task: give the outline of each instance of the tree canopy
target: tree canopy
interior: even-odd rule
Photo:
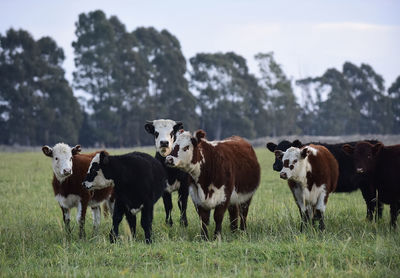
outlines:
[[[198,53],[186,60],[177,37],[167,30],[158,30],[152,27],[140,27],[130,31],[115,15],[108,17],[100,10],[80,14],[76,23],[76,39],[72,42],[75,58],[72,87],[65,78],[63,66],[64,52],[51,37],[45,37],[35,40],[28,31],[11,29],[0,36],[0,144],[43,145],[63,141],[70,144],[80,143],[86,146],[110,146],[114,147],[148,145],[153,144],[153,140],[143,129],[146,120],[168,118],[184,122],[185,129],[193,131],[201,127],[207,131],[209,139],[222,139],[235,134],[249,139],[264,136],[276,136],[297,134],[320,135],[330,135],[382,133],[400,133],[400,75],[386,91],[384,78],[368,64],[357,65],[345,61],[341,69],[329,68],[320,76],[309,77],[296,81],[286,75],[283,68],[275,59],[273,52],[258,53],[254,57],[259,69],[254,73],[250,72],[245,58],[235,52]],[[82,92],[89,96],[85,99],[75,97]]]
[[[71,88],[65,78],[62,63],[64,59],[64,51],[58,47],[54,40],[48,37],[44,37],[36,41],[32,37],[27,31],[10,29],[5,36],[0,34],[0,111],[1,143],[6,144],[39,145],[46,143],[54,143],[62,140],[77,144],[81,122],[81,110]]]

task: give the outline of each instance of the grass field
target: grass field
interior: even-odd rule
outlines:
[[[247,232],[230,233],[228,223],[228,213],[225,216],[221,241],[204,242],[199,237],[200,223],[190,199],[188,207],[189,228],[180,227],[175,193],[173,214],[175,223],[172,229],[164,224],[164,211],[161,198],[156,205],[153,232],[154,243],[150,246],[144,244],[143,231],[138,223],[138,235],[136,239],[130,239],[128,225],[123,220],[121,230],[122,238],[117,244],[109,244],[107,236],[112,223],[110,218],[103,219],[98,235],[92,236],[91,214],[89,208],[86,221],[87,239],[78,240],[78,226],[74,220],[72,238],[69,242],[64,235],[61,211],[54,197],[51,186],[52,173],[50,160],[40,152],[30,153],[0,153],[0,277],[124,277],[230,277],[235,276],[272,277],[400,277],[400,230],[391,231],[389,227],[389,208],[385,205],[384,218],[380,223],[370,223],[365,220],[366,209],[360,191],[350,194],[334,194],[330,196],[326,214],[326,231],[322,233],[311,228],[300,234],[299,227],[300,219],[297,208],[287,185],[272,168],[273,155],[265,149],[256,149],[262,169],[261,185],[255,195],[249,211]],[[211,235],[214,228],[213,219],[209,230]],[[75,221],[76,208],[71,213]],[[124,152],[118,149],[111,154]]]

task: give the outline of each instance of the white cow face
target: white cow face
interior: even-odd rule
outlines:
[[[42,147],[42,150],[45,155],[52,158],[52,165],[53,171],[56,177],[59,182],[63,182],[68,176],[72,175],[72,169],[73,164],[72,157],[77,154],[81,151],[80,145],[77,145],[73,148],[72,148],[66,144],[62,143],[58,143],[52,148],[46,145]]]
[[[279,151],[275,151],[277,157],[281,157],[283,163],[283,167],[279,174],[282,179],[296,179],[294,180],[302,179],[305,174],[305,167],[304,163],[309,151],[307,147],[301,149],[295,147],[291,147],[285,152]]]
[[[88,170],[87,175],[83,183],[86,189],[92,190],[97,189],[101,189],[110,186],[114,186],[113,180],[109,179],[107,179],[104,175],[102,168],[103,166],[108,164],[108,156],[109,155],[104,152],[102,152],[95,155],[92,160]]]
[[[167,156],[166,161],[167,166],[171,167],[175,167],[183,170],[189,173],[202,158],[200,157],[194,157],[196,152],[196,148],[201,139],[205,137],[204,131],[200,130],[195,133],[193,137],[190,132],[181,130],[177,134],[176,140],[173,145],[173,149],[169,156]]]
[[[182,122],[176,122],[172,120],[159,119],[159,120],[150,121],[146,123],[145,128],[147,132],[154,135],[156,151],[164,157],[168,156],[172,150],[172,146],[175,140],[176,132],[184,127]]]

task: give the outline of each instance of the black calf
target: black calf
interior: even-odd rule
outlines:
[[[118,156],[110,156],[103,152],[93,158],[86,178],[83,184],[88,189],[94,189],[103,187],[105,185],[110,185],[114,184],[115,199],[115,204],[113,216],[113,227],[110,233],[110,241],[114,242],[118,236],[118,228],[124,214],[125,215],[133,237],[136,233],[136,214],[141,210],[141,225],[145,234],[146,243],[151,243],[151,235],[154,205],[164,192],[166,183],[166,174],[163,165],[158,161],[148,154],[137,152],[130,153]]]

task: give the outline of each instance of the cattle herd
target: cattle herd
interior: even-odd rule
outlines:
[[[231,231],[246,229],[246,221],[250,203],[260,183],[260,166],[253,148],[247,141],[240,137],[234,136],[218,141],[208,141],[203,129],[192,133],[183,130],[183,122],[161,119],[147,122],[144,127],[146,131],[154,137],[156,150],[155,157],[139,152],[134,152],[121,155],[110,155],[104,150],[88,154],[80,154],[82,148],[78,145],[72,148],[65,143],[58,143],[53,148],[43,145],[42,150],[45,155],[52,158],[53,178],[52,184],[55,196],[61,208],[66,231],[70,235],[70,209],[74,207],[78,208],[79,238],[85,237],[85,216],[88,205],[92,208],[94,232],[99,228],[101,213],[100,204],[112,215],[112,228],[109,235],[111,243],[118,238],[118,227],[125,214],[133,237],[136,233],[136,214],[141,213],[141,225],[144,231],[146,243],[151,243],[153,208],[158,199],[162,197],[166,214],[165,223],[172,226],[172,192],[178,191],[178,206],[180,210],[180,225],[188,226],[186,211],[189,194],[201,221],[201,237],[209,240],[207,228],[212,208],[215,225],[214,238],[220,238],[224,214],[228,209]],[[274,170],[280,172],[280,178],[287,180],[289,186],[299,210],[301,219],[301,231],[307,225],[313,225],[317,220],[320,231],[325,229],[324,215],[329,195],[336,192],[350,192],[360,189],[367,207],[367,219],[372,220],[375,212],[378,219],[382,216],[383,204],[390,204],[391,226],[395,228],[400,206],[400,185],[395,171],[400,170],[400,145],[386,146],[377,141],[362,141],[337,144],[305,143],[296,140],[292,142],[282,141],[277,145],[271,142],[267,143],[267,148],[275,154]]]

